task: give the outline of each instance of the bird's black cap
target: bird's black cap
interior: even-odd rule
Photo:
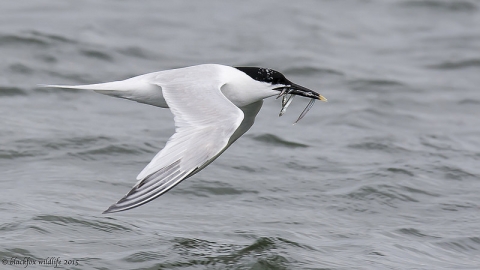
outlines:
[[[289,85],[291,82],[281,73],[272,69],[267,68],[251,67],[234,67],[250,76],[252,79],[263,82],[274,84],[278,84]]]

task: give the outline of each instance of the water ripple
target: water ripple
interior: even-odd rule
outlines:
[[[304,76],[311,75],[316,75],[320,74],[331,75],[336,75],[343,76],[344,74],[343,72],[329,68],[324,68],[308,66],[303,66],[299,67],[289,67],[282,72],[286,74],[297,75],[306,75]]]
[[[86,160],[96,160],[103,156],[131,155],[138,155],[145,152],[145,151],[134,146],[126,144],[116,144],[114,145],[99,146],[85,151],[81,151],[71,152],[70,155]]]
[[[374,92],[384,92],[387,90],[399,90],[397,89],[406,90],[410,90],[404,83],[397,81],[393,80],[381,79],[356,79],[349,82],[350,89],[359,91]]]
[[[256,190],[242,189],[236,186],[235,187],[229,184],[223,182],[219,182],[215,181],[216,182],[200,182],[200,184],[196,184],[189,188],[185,189],[185,188],[180,191],[174,191],[184,194],[193,194],[200,197],[207,197],[212,195],[216,196],[221,195],[231,195],[252,194],[256,194],[259,192]]]
[[[140,262],[157,261],[160,259],[162,259],[163,256],[157,252],[155,252],[142,251],[130,255],[124,258],[123,260],[127,262],[138,263]]]
[[[22,89],[18,87],[12,87],[4,86],[0,86],[0,97],[5,96],[11,96],[26,95],[26,92]]]
[[[49,43],[38,37],[30,35],[0,35],[0,47],[8,47],[6,46],[12,47],[25,45],[29,46],[33,46],[43,48],[49,47]]]
[[[34,73],[34,70],[31,68],[23,64],[19,63],[14,63],[9,66],[9,70],[14,73],[28,75],[30,75]]]
[[[370,150],[379,151],[387,153],[395,153],[397,154],[402,152],[406,153],[411,151],[403,146],[399,146],[392,143],[387,140],[383,140],[379,139],[375,140],[374,141],[373,138],[360,143],[356,143],[348,145],[348,147],[355,149],[364,150]]]
[[[397,230],[396,231],[400,234],[415,238],[418,238],[424,240],[428,240],[426,239],[433,240],[440,239],[440,237],[429,235],[414,228],[402,228]]]
[[[113,232],[117,231],[122,232],[130,232],[131,230],[130,228],[123,226],[119,224],[105,221],[95,220],[88,220],[85,218],[77,218],[65,216],[49,215],[39,215],[31,219],[33,220],[42,222],[44,226],[48,226],[44,224],[51,224],[63,226],[68,227],[74,226],[78,226],[105,232]]]
[[[275,135],[271,134],[261,134],[263,135],[254,136],[253,139],[260,142],[270,144],[276,146],[280,146],[290,148],[306,148],[310,146],[304,144],[285,140]]]
[[[480,250],[480,237],[474,236],[476,237],[468,237],[452,238],[449,240],[440,241],[435,243],[438,246],[444,249],[451,251],[463,253],[468,253],[475,254],[477,255]]]
[[[26,31],[13,34],[0,34],[0,47],[7,47],[26,46],[35,47],[39,48],[44,49],[49,47],[55,43],[70,43],[75,44],[77,42],[64,37],[59,35],[49,34],[37,31]]]
[[[468,60],[453,61],[449,61],[433,65],[426,66],[433,69],[453,70],[469,68],[480,68],[480,59],[466,59]]]
[[[445,178],[447,179],[461,181],[461,180],[474,179],[478,179],[478,176],[475,174],[467,171],[461,168],[452,166],[448,166],[444,165],[445,166],[435,166],[435,170],[436,170],[443,173]]]
[[[384,204],[391,206],[395,206],[397,201],[408,202],[419,202],[412,197],[405,194],[399,190],[394,186],[382,184],[378,185],[370,185],[362,186],[342,196],[352,199],[360,201],[375,201],[379,203]]]
[[[238,266],[249,267],[245,269],[289,269],[288,265],[294,262],[281,255],[279,251],[286,242],[274,238],[260,237],[250,244],[246,246],[230,244],[220,244],[215,242],[198,239],[184,238],[178,238],[174,239],[174,244],[173,248],[181,255],[181,258],[171,263],[164,263],[156,265],[158,267],[171,268],[176,267],[199,266],[209,266],[209,269],[221,269],[230,268],[236,265]],[[140,256],[134,256],[137,258]]]
[[[89,49],[81,49],[80,52],[82,55],[88,57],[106,61],[109,62],[113,62],[114,58],[109,54],[111,53],[100,51],[101,50]]]
[[[149,60],[153,57],[153,53],[148,51],[145,49],[140,47],[132,46],[130,47],[123,48],[116,50],[120,53],[124,55],[138,58],[143,59],[149,59]]]
[[[28,157],[32,157],[45,155],[45,153],[47,152],[36,149],[13,150],[8,150],[0,149],[0,159],[8,159],[6,160],[21,158]]]
[[[477,7],[474,3],[466,1],[448,1],[442,0],[444,1],[432,0],[419,0],[421,1],[414,0],[406,1],[400,2],[400,5],[405,7],[412,8],[422,8],[428,10],[450,11],[469,12],[476,11]]]

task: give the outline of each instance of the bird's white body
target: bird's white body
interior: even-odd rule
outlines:
[[[232,67],[214,64],[201,65],[146,74],[120,81],[96,84],[71,86],[57,85],[46,85],[50,87],[91,90],[104,94],[164,108],[170,108],[174,116],[176,131],[167,142],[165,146],[137,176],[137,183],[130,192],[103,213],[108,213],[126,210],[139,206],[152,200],[163,194],[185,179],[200,171],[213,161],[252,126],[265,98],[276,95],[283,96],[282,101],[283,106],[280,115],[282,115],[294,95],[301,95],[312,99],[297,121],[301,119],[311,107],[316,99],[327,101],[324,97],[309,89],[291,82],[282,74],[270,69],[251,67]]]
[[[261,108],[264,98],[279,94],[279,90],[274,90],[272,84],[256,80],[236,68],[214,64],[201,65],[146,74],[121,81],[87,85],[68,86],[58,85],[48,85],[52,87],[91,90],[100,93],[165,108],[170,108],[175,117],[176,133],[170,138],[165,146],[140,173],[137,177],[138,182],[128,194],[105,212],[115,212],[130,209],[150,201],[164,193],[183,180],[198,172],[214,160],[253,125],[255,117]]]

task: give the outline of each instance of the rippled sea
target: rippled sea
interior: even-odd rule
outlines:
[[[17,1],[1,0],[0,7],[0,249],[1,269],[51,269],[55,266],[67,269],[480,269],[480,1],[448,0],[198,1],[64,1],[57,0]],[[269,67],[283,72],[291,80],[322,93],[330,102],[317,104],[299,124],[291,125],[309,100],[297,98],[284,116],[278,119],[280,100],[267,99],[252,129],[206,169],[150,203],[126,212],[102,215],[102,211],[122,197],[135,183],[137,174],[163,146],[174,130],[171,111],[89,92],[42,88],[38,84],[79,84],[111,81],[151,72],[204,63]]]

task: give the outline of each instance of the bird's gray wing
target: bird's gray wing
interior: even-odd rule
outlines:
[[[244,113],[223,95],[221,88],[224,83],[220,80],[216,80],[208,77],[196,78],[196,76],[178,81],[160,76],[154,83],[161,87],[164,97],[174,116],[176,132],[167,142],[165,146],[153,159],[137,177],[138,182],[129,193],[103,213],[108,213],[126,210],[142,205],[156,198],[166,192],[186,178],[199,171],[196,169],[216,158],[228,144],[230,138],[240,125],[244,117]]]

